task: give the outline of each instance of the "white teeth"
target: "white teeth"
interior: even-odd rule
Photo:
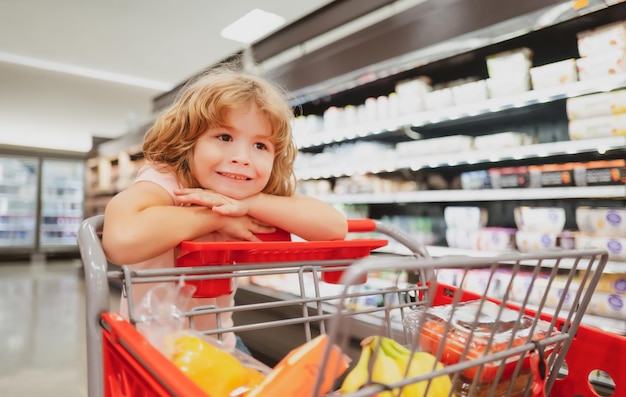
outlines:
[[[219,173],[223,176],[228,177],[232,179],[239,180],[247,180],[248,178],[244,176],[237,175],[226,173]]]

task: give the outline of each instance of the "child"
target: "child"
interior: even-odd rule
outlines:
[[[265,79],[223,66],[215,68],[191,82],[175,101],[155,122],[145,135],[143,150],[147,163],[140,169],[133,185],[116,195],[106,207],[102,244],[108,259],[116,264],[131,264],[136,270],[174,267],[174,249],[182,240],[222,241],[231,240],[260,241],[256,234],[270,233],[279,228],[308,240],[326,240],[343,239],[348,231],[345,217],[331,206],[315,199],[296,194],[293,164],[297,151],[292,139],[291,124],[293,113],[282,91]],[[193,299],[190,306],[211,305],[226,307],[233,305],[233,294],[215,298]],[[135,305],[143,298],[150,286],[140,283],[132,288]],[[215,328],[215,318],[195,318],[198,329]],[[225,347],[232,348],[235,344],[235,336],[227,333],[224,337]],[[221,323],[226,326],[232,325],[231,313],[221,314]],[[127,315],[127,303],[123,297],[121,303],[121,312]]]

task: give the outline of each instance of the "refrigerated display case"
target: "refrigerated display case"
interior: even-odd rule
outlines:
[[[0,161],[0,250],[15,249],[26,251],[34,250],[36,245],[36,238],[38,191],[38,169],[39,159],[17,156],[1,156]]]
[[[84,181],[84,161],[82,154],[70,153],[37,152],[26,149],[18,149],[4,150],[0,148],[0,260],[38,255],[38,257],[54,254],[77,254],[76,232],[83,217]]]
[[[76,246],[76,233],[83,217],[84,179],[84,165],[83,161],[47,159],[42,159],[42,168],[41,201],[39,241],[40,248],[45,251],[55,250]]]

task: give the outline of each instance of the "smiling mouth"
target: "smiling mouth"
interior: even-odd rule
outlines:
[[[234,174],[222,172],[218,172],[219,175],[235,180],[246,181],[244,180],[249,180],[252,179],[245,176],[237,174]]]

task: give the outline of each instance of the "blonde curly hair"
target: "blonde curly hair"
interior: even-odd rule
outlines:
[[[149,161],[161,164],[175,172],[183,187],[200,187],[190,168],[195,142],[210,128],[226,126],[226,115],[233,109],[254,103],[268,119],[273,131],[271,138],[275,148],[275,156],[269,180],[262,192],[275,195],[288,196],[294,194],[296,181],[292,166],[298,151],[292,137],[291,123],[294,113],[287,100],[286,92],[278,86],[262,77],[238,70],[225,64],[211,69],[187,84],[170,107],[160,116],[145,134],[143,146],[144,157]]]

